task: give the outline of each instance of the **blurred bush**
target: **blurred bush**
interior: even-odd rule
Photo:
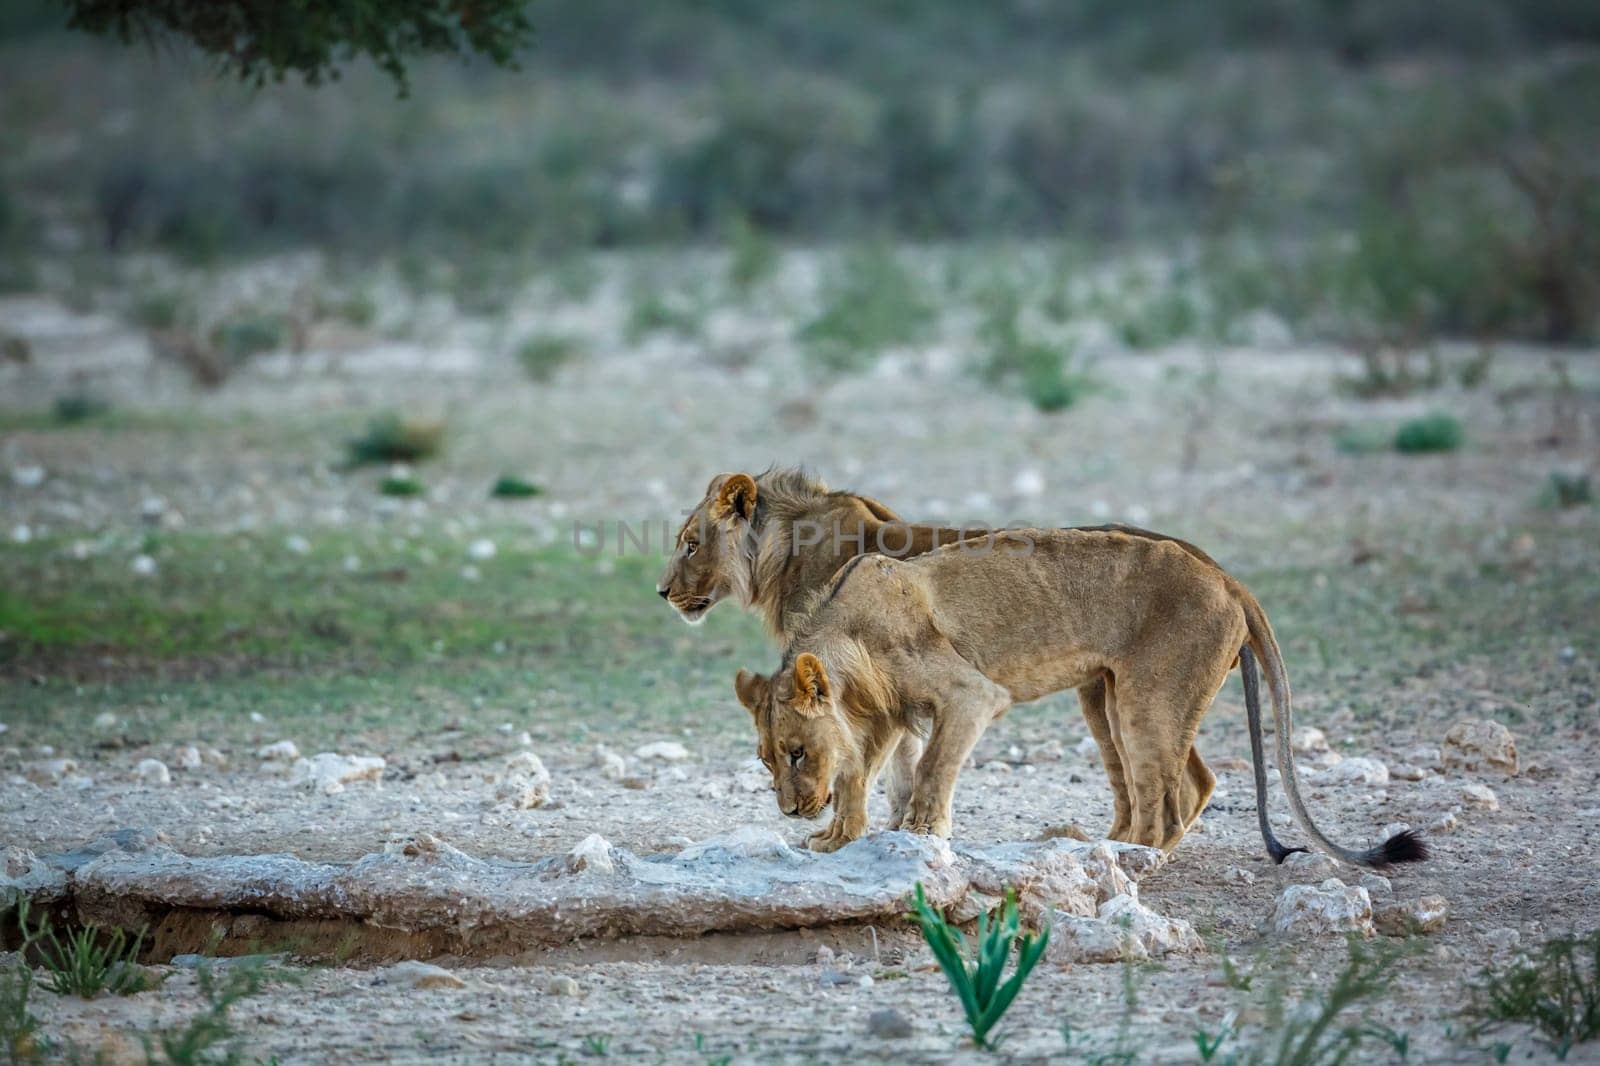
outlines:
[[[1218,0],[1201,6],[1126,0],[887,3],[766,5],[734,0],[638,5],[616,0],[540,0],[536,43],[520,73],[431,62],[414,67],[412,97],[398,103],[385,76],[359,64],[335,87],[272,86],[254,95],[229,82],[199,83],[195,66],[62,34],[60,9],[44,0],[19,0],[0,15],[0,287],[33,285],[32,257],[60,243],[169,251],[193,262],[312,245],[355,256],[449,258],[465,305],[494,313],[515,281],[499,265],[576,250],[696,239],[729,243],[734,289],[749,288],[770,268],[771,240],[1069,237],[1108,246],[1182,249],[1187,274],[1096,308],[1129,345],[1154,345],[1186,333],[1227,333],[1232,322],[1268,310],[1299,333],[1386,349],[1438,335],[1580,341],[1595,338],[1600,310],[1600,160],[1592,150],[1600,97],[1600,6],[1563,0],[1440,0],[1423,8],[1371,0]],[[817,329],[840,336],[873,312],[856,307]]]

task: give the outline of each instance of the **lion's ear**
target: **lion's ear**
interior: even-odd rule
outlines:
[[[794,668],[795,702],[800,707],[814,707],[818,709],[831,697],[831,684],[825,668],[820,660],[812,653],[802,653],[796,660]]]
[[[757,715],[768,700],[770,681],[764,676],[742,669],[737,672],[735,680],[735,690],[740,702],[753,716]]]
[[[716,492],[710,512],[713,519],[719,521],[731,517],[736,517],[748,522],[753,518],[757,495],[757,487],[753,478],[746,474],[740,473],[728,475]]]

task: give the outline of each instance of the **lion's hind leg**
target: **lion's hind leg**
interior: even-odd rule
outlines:
[[[1214,789],[1216,780],[1215,775],[1203,761],[1196,747],[1190,746],[1180,793],[1180,809],[1185,812],[1184,823],[1185,832],[1191,829],[1207,805]]]
[[[1098,747],[1113,795],[1114,808],[1112,825],[1107,833],[1107,840],[1131,841],[1130,832],[1133,808],[1119,744],[1115,735],[1114,697],[1109,677],[1101,677],[1078,688],[1081,709],[1086,723]]]
[[[1195,734],[1200,718],[1209,702],[1165,685],[1120,677],[1116,683],[1116,721],[1133,806],[1130,834],[1131,842],[1171,851],[1182,838],[1196,811],[1196,803],[1209,798],[1210,788],[1201,789],[1189,775]],[[1202,762],[1203,780],[1212,775]]]
[[[917,767],[923,753],[923,740],[918,734],[907,730],[887,760],[882,774],[890,810],[888,829],[898,829],[902,827],[910,800]]]

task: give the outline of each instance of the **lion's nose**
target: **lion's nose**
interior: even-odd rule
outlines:
[[[658,587],[657,592],[660,597],[665,600],[669,597],[669,590],[665,587]]]

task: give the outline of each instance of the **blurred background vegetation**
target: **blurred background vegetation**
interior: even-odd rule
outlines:
[[[1600,7],[1585,0],[1445,0],[1423,5],[1364,0],[1233,0],[1180,5],[1149,0],[856,2],[540,0],[520,71],[427,58],[411,65],[407,96],[373,63],[352,65],[336,89],[199,80],[210,61],[175,45],[132,49],[65,29],[65,8],[42,0],[12,0],[0,14],[0,288],[27,290],[64,260],[82,273],[97,254],[157,251],[197,265],[312,246],[351,261],[390,260],[420,279],[442,261],[480,281],[590,249],[692,242],[731,247],[752,278],[762,270],[763,242],[1050,240],[1103,253],[1160,250],[1160,266],[1117,293],[1135,347],[1203,330],[1224,333],[1245,312],[1269,310],[1302,336],[1326,337],[1381,357],[1433,337],[1593,340],[1600,309]],[[648,329],[673,307],[642,310]]]

